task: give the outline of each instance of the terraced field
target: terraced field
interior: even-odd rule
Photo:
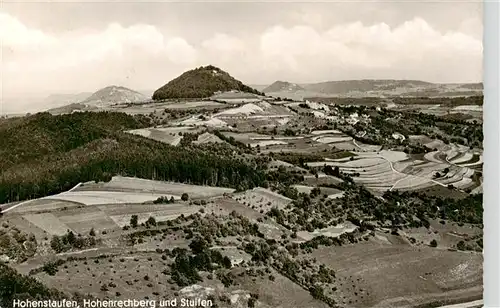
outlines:
[[[391,190],[407,190],[420,189],[436,185],[445,186],[452,185],[457,188],[462,189],[467,189],[476,185],[473,180],[473,176],[476,171],[468,167],[469,163],[456,164],[454,163],[461,158],[455,158],[448,162],[445,156],[447,152],[436,151],[425,154],[424,160],[411,159],[408,155],[402,152],[384,150],[377,152],[355,152],[356,156],[353,160],[346,158],[335,160],[327,160],[319,162],[311,162],[306,164],[311,167],[322,167],[326,165],[337,167],[344,173],[354,175],[354,180],[359,183],[364,185],[369,188],[380,191]],[[437,178],[436,173],[444,173]],[[446,169],[450,170],[445,173],[442,171]],[[464,162],[469,162],[473,156]],[[453,157],[457,157],[456,153]]]
[[[245,192],[233,195],[233,199],[256,210],[261,211],[267,212],[273,207],[281,209],[287,206],[292,200],[277,193],[270,190],[258,187],[254,189],[245,191]]]
[[[178,127],[169,127],[153,128],[139,129],[128,131],[129,133],[142,136],[148,138],[169,144],[175,146],[179,144],[183,137],[182,134],[187,133],[195,134],[201,131],[201,129],[193,126],[182,126]]]

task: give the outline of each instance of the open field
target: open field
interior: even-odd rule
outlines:
[[[18,213],[20,214],[32,212],[47,212],[60,210],[83,206],[83,204],[64,200],[47,199],[43,198],[45,199],[41,199],[30,201],[25,204],[12,209],[11,213]]]
[[[361,298],[357,297],[358,303],[353,305],[359,307],[401,307],[405,305],[415,306],[446,298],[446,293],[461,290],[467,294],[467,298],[476,299],[482,295],[482,255],[474,253],[459,253],[425,247],[417,248],[402,244],[378,243],[371,241],[334,248],[336,252],[332,253],[332,248],[321,248],[313,252],[313,256],[320,262],[324,263],[334,268],[339,279],[346,282],[339,288],[345,295],[345,300],[354,300],[353,293],[365,295]],[[384,283],[380,283],[380,278],[384,279]],[[413,296],[418,294],[418,298]]]
[[[121,256],[110,256],[106,258],[89,258],[85,260],[68,261],[62,266],[57,274],[53,276],[42,273],[35,275],[38,279],[61,290],[69,292],[76,289],[98,297],[108,296],[117,299],[135,298],[142,299],[146,297],[156,300],[178,298],[206,298],[210,295],[217,297],[223,295],[228,298],[231,306],[244,307],[251,293],[259,294],[258,307],[277,307],[285,304],[289,307],[300,307],[323,308],[329,307],[320,301],[313,299],[309,293],[278,273],[271,269],[271,273],[275,278],[273,283],[266,278],[258,276],[254,278],[246,276],[238,277],[243,269],[236,268],[232,271],[236,279],[236,286],[225,288],[218,279],[209,280],[186,287],[181,288],[169,283],[169,276],[164,270],[168,269],[169,261],[162,260],[160,254],[141,252]]]
[[[161,113],[167,110],[173,110],[202,109],[220,109],[230,107],[223,103],[212,101],[206,100],[208,101],[190,101],[174,102],[176,101],[168,102],[156,103],[132,104],[128,105],[124,104],[106,107],[104,110],[115,111],[123,112],[129,114],[141,114],[146,115],[152,113]]]
[[[81,191],[65,192],[45,198],[53,200],[60,200],[84,204],[87,205],[110,204],[135,203],[141,203],[155,200],[162,196],[173,197],[180,200],[180,196],[169,195],[149,193],[132,193],[109,191],[97,191],[83,190]]]
[[[110,182],[102,183],[104,182],[96,183],[91,182],[79,187],[75,192],[86,191],[90,190],[94,191],[113,192],[131,192],[144,193],[147,195],[162,195],[160,196],[170,195],[179,198],[183,193],[187,193],[189,197],[194,199],[203,198],[208,198],[217,196],[221,196],[225,193],[231,193],[235,189],[218,187],[193,185],[174,182],[157,181],[130,177],[114,176]]]
[[[202,130],[198,127],[190,126],[180,126],[176,127],[163,127],[153,128],[139,129],[128,131],[129,133],[142,136],[148,138],[175,146],[179,144],[183,137],[183,134],[188,133],[194,134],[199,132]]]
[[[208,133],[202,133],[204,134],[199,135],[196,141],[192,142],[195,144],[218,143],[221,143],[225,142],[218,137],[212,134]]]
[[[152,216],[158,221],[164,221],[174,219],[181,215],[189,215],[198,212],[200,208],[199,206],[184,204],[136,204],[129,202],[122,202],[122,203],[95,205],[87,205],[84,207],[76,207],[64,209],[54,210],[50,212],[42,211],[36,211],[36,206],[32,206],[31,212],[21,213],[12,212],[9,218],[14,220],[21,230],[41,235],[43,233],[61,235],[65,234],[67,230],[72,230],[80,234],[86,234],[93,228],[100,232],[102,231],[119,230],[126,225],[129,225],[131,216],[137,214],[139,224],[144,222]],[[33,227],[36,227],[46,232],[41,232]],[[19,220],[23,220],[22,224]]]
[[[54,215],[50,213],[44,213],[40,214],[27,214],[23,216],[24,219],[43,230],[52,235],[63,235],[70,229],[67,225],[63,223]]]
[[[272,207],[283,208],[292,201],[292,200],[277,193],[263,188],[256,188],[252,190],[248,190],[243,193],[239,194],[234,194],[233,198],[237,201],[243,204],[255,209],[259,211],[264,210],[265,212],[269,211]]]
[[[345,233],[349,233],[354,231],[357,227],[350,223],[345,223],[347,224],[343,224],[321,229],[314,230],[313,232],[301,231],[297,232],[298,237],[302,238],[307,241],[311,240],[315,237],[319,236],[323,236],[335,238]]]

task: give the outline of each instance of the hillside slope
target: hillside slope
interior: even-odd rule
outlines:
[[[112,85],[99,90],[94,93],[86,99],[79,103],[89,106],[105,107],[121,103],[127,103],[138,102],[143,101],[147,99],[144,95],[136,91],[120,86],[116,86]]]
[[[466,96],[481,95],[483,87],[482,83],[457,84],[441,84],[415,80],[353,80],[331,81],[296,85],[289,82],[278,81],[263,90],[265,93],[285,97],[292,95],[304,98],[309,97],[358,96],[425,96],[432,97],[455,96]]]
[[[274,83],[262,90],[264,93],[288,91],[293,92],[302,90],[306,90],[304,88],[299,85],[292,83],[284,81],[276,81]]]
[[[152,98],[155,100],[185,98],[204,98],[209,97],[218,92],[224,92],[233,90],[257,94],[261,94],[258,91],[244,84],[240,81],[234,78],[226,72],[212,65],[204,66],[186,72],[174,79],[155,91]]]
[[[261,185],[264,179],[263,174],[254,163],[231,157],[232,153],[210,152],[199,148],[186,146],[181,150],[167,144],[122,132],[126,130],[148,127],[152,124],[145,117],[128,115],[115,112],[79,112],[66,115],[53,116],[48,113],[40,113],[27,117],[0,120],[0,204],[52,195],[67,190],[80,182],[108,179],[117,174],[142,178],[175,181],[215,186],[248,188]]]

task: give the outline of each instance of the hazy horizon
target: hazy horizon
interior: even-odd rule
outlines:
[[[124,3],[116,2],[102,3],[4,2],[0,16],[0,38],[2,42],[1,81],[2,109],[11,109],[9,99],[69,93],[93,92],[109,85],[123,86],[139,91],[152,91],[189,69],[210,64],[219,67],[248,85],[268,85],[277,80],[288,81],[299,84],[339,80],[380,79],[396,79],[419,80],[437,83],[482,83],[482,2],[441,3],[400,1],[396,2],[313,3],[248,3],[146,3],[137,1]]]

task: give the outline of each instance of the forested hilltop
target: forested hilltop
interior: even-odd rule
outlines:
[[[256,90],[244,84],[240,81],[234,78],[226,72],[214,66],[210,65],[204,67],[200,67],[186,72],[174,79],[155,91],[152,98],[155,100],[185,98],[204,98],[209,97],[220,91],[222,92],[234,90],[256,94],[263,94]]]
[[[58,116],[42,113],[27,117],[0,121],[0,203],[4,203],[41,197],[58,193],[67,190],[81,182],[97,180],[108,180],[114,175],[134,176],[148,179],[169,180],[197,184],[232,187],[246,189],[262,184],[265,179],[263,171],[252,161],[231,157],[228,151],[222,153],[208,152],[193,147],[185,146],[182,150],[160,142],[124,133],[123,130],[150,126],[150,121],[144,117],[111,112],[84,112]]]

